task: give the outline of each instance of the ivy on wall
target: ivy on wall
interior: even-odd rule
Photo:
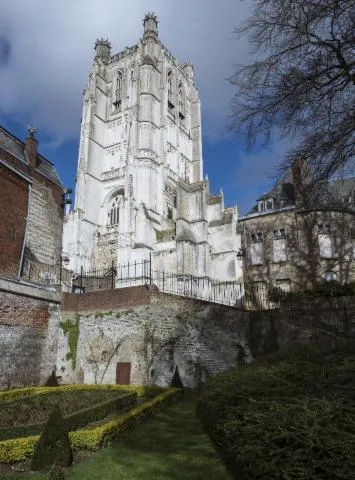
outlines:
[[[70,319],[66,319],[65,321],[60,322],[60,327],[63,331],[64,335],[66,335],[68,339],[69,352],[67,353],[66,358],[67,360],[71,360],[73,371],[76,366],[77,354],[77,350],[79,335],[79,329],[80,317],[77,313],[74,320]]]

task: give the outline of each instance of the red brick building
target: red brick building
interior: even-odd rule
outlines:
[[[63,200],[64,188],[52,163],[38,153],[37,148],[38,143],[32,130],[24,143],[3,128],[0,127],[0,277],[19,279],[24,266],[24,262],[42,263],[52,265],[59,265],[61,257],[63,217]]]

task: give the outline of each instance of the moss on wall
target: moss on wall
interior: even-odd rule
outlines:
[[[67,336],[68,340],[69,351],[66,356],[66,360],[71,360],[73,371],[76,367],[77,354],[77,350],[79,335],[80,315],[76,314],[74,319],[67,319],[60,322],[60,327],[63,331],[63,333]]]

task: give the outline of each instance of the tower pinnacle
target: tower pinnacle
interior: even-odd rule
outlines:
[[[152,12],[148,12],[145,16],[143,21],[144,31],[143,40],[153,39],[156,40],[158,39],[158,23],[157,16]]]
[[[107,60],[110,56],[111,47],[111,43],[106,39],[100,38],[102,39],[97,39],[95,43],[95,47],[96,57],[101,57]]]

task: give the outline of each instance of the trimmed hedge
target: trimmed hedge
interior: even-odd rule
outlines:
[[[79,410],[72,414],[64,418],[67,431],[73,431],[90,423],[104,418],[113,412],[121,410],[128,406],[136,405],[137,394],[134,392],[130,393],[128,392],[109,400],[105,401],[84,409]],[[5,428],[0,428],[0,439],[7,439],[25,436],[37,435],[42,432],[47,422],[44,423],[23,425]]]
[[[80,449],[97,450],[108,444],[114,439],[122,436],[136,425],[140,423],[182,395],[182,391],[178,389],[163,389],[155,387],[142,387],[128,386],[127,390],[136,390],[137,396],[143,396],[143,391],[148,395],[158,391],[161,393],[150,400],[134,408],[123,415],[119,415],[110,421],[91,428],[70,432],[69,436],[72,448],[77,450]],[[12,439],[3,441],[0,441],[0,463],[14,463],[24,461],[32,456],[35,445],[40,436],[31,436],[29,437]],[[98,388],[101,386],[93,386]]]
[[[65,391],[56,389],[54,392],[38,395],[32,395],[11,400],[0,401],[1,410],[0,423],[0,428],[6,428],[19,427],[28,425],[41,424],[46,422],[50,413],[56,404],[60,404],[64,417],[67,417],[80,410],[90,408],[98,404],[111,400],[127,393],[127,391],[113,390],[90,390],[84,389],[77,391]]]
[[[234,476],[240,480],[258,479],[289,480],[349,480],[355,470],[355,396],[355,351],[353,347],[339,351],[316,352],[306,348],[280,353],[255,363],[237,368],[216,376],[208,381],[197,403],[197,413],[211,439]]]
[[[136,392],[138,397],[147,397],[156,395],[159,392],[163,391],[164,389],[155,386],[127,385],[100,384],[96,385],[80,384],[72,384],[68,385],[64,385],[57,387],[27,387],[16,389],[0,391],[0,402],[34,395],[44,395],[49,393],[53,393],[57,391],[67,391],[90,390],[110,390],[129,391]]]

